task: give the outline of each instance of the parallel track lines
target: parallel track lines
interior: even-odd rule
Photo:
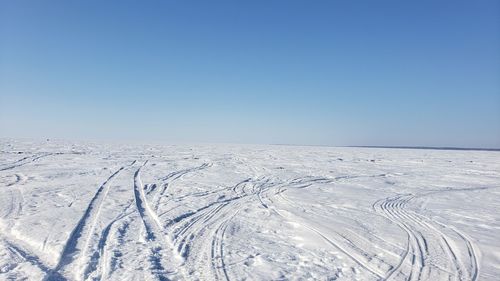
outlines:
[[[432,222],[420,214],[406,208],[407,204],[418,196],[410,194],[408,195],[398,195],[379,200],[373,204],[373,210],[382,212],[391,220],[407,232],[410,245],[411,259],[412,268],[407,280],[420,280],[425,273],[425,278],[430,278],[434,274],[441,274],[437,272],[433,273],[432,268],[438,269],[446,274],[451,278],[455,278],[458,280],[476,280],[479,273],[477,262],[477,258],[470,240],[453,228],[440,223]],[[426,233],[427,236],[431,235],[434,239],[430,242],[437,241],[441,244],[440,248],[447,254],[449,260],[449,264],[454,270],[454,274],[435,264],[429,264],[425,261],[431,258],[434,254],[430,252],[428,239],[421,233]],[[453,240],[441,230],[438,229],[437,224],[444,229],[449,229],[453,230],[467,247],[468,253],[469,270],[466,269],[458,254],[458,249],[449,241]],[[389,272],[385,278],[386,281],[395,275],[402,267],[405,263],[408,253],[401,255],[401,261]],[[415,257],[418,257],[418,262],[415,264]],[[434,247],[434,251],[439,248]]]
[[[77,260],[80,256],[80,252],[85,252],[89,240],[94,231],[101,208],[103,202],[109,190],[109,185],[112,179],[119,174],[119,173],[128,166],[123,166],[117,170],[110,176],[106,180],[98,189],[88,205],[82,216],[75,227],[71,232],[64,247],[56,267],[50,271],[50,273],[46,276],[45,280],[60,280],[60,271],[64,271],[65,268]],[[86,235],[83,249],[78,247],[83,235]],[[81,279],[81,275],[78,275],[74,278]],[[129,166],[133,165],[135,161],[128,165]]]

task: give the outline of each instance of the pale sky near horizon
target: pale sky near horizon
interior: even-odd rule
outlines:
[[[176,1],[0,1],[0,137],[143,140],[182,142],[274,143],[324,145],[384,145],[485,147],[500,148],[500,1],[439,1]]]

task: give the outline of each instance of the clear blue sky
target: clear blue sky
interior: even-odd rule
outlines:
[[[400,145],[500,147],[500,0],[439,1],[184,1],[0,1],[0,137],[25,137],[85,139],[162,140],[174,142],[223,142],[343,145]]]

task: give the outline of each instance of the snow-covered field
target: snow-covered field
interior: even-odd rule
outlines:
[[[500,152],[275,146],[213,145],[105,144],[82,142],[0,140],[0,280],[337,280],[500,280]]]

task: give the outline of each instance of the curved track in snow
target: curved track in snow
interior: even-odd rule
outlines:
[[[488,249],[497,247],[498,217],[490,207],[500,207],[500,196],[496,188],[500,179],[495,156],[478,152],[473,160],[466,159],[470,154],[382,151],[375,153],[358,149],[293,148],[277,146],[255,147],[181,147],[107,146],[103,148],[81,148],[87,155],[46,149],[35,150],[27,156],[3,155],[6,163],[0,163],[0,279],[75,280],[316,280],[444,280],[463,281],[494,280],[496,268]]]

